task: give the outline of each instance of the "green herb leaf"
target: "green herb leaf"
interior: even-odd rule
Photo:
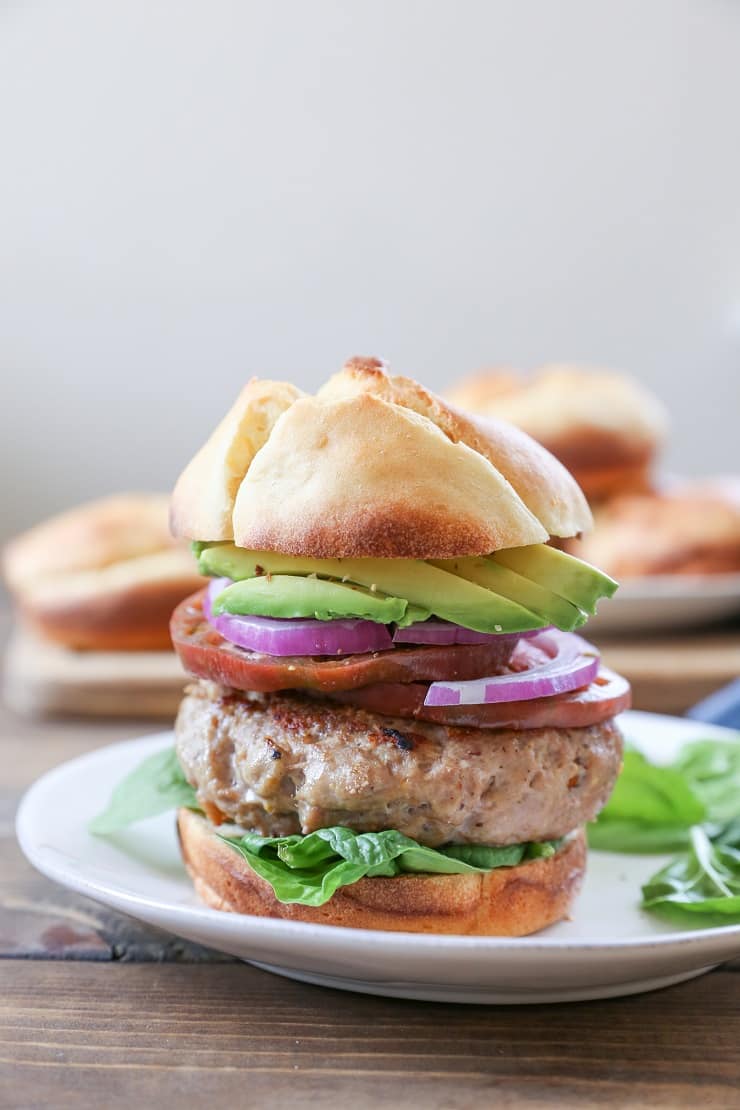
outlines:
[[[610,819],[634,819],[650,825],[690,825],[700,822],[705,816],[704,804],[696,797],[683,774],[671,766],[657,766],[651,763],[639,752],[630,750],[625,753],[623,768],[609,802],[602,812]]]
[[[691,830],[689,850],[653,876],[642,888],[644,908],[660,913],[685,923],[696,915],[712,919],[706,924],[740,922],[740,823],[735,822],[725,833],[725,838],[712,842],[704,829],[697,825]]]
[[[597,850],[634,854],[666,853],[683,849],[688,845],[690,837],[690,826],[652,825],[631,819],[609,819],[599,818],[588,826],[587,832],[589,848]]]
[[[514,866],[525,859],[545,857],[554,854],[561,842],[522,844],[505,847],[470,846],[457,845],[434,849],[423,846],[398,831],[392,830],[370,833],[358,833],[343,827],[331,827],[303,836],[267,838],[253,834],[221,838],[243,856],[255,872],[270,883],[277,898],[283,902],[299,902],[304,905],[319,906],[325,904],[340,887],[353,883],[362,877],[393,876],[403,873],[458,874],[488,871],[501,866]]]
[[[685,747],[673,767],[684,775],[694,793],[705,805],[708,818],[713,821],[724,822],[740,817],[740,743],[731,741],[699,740]]]
[[[180,807],[197,808],[196,793],[185,778],[174,749],[167,748],[147,758],[116,787],[105,810],[89,822],[88,829],[94,835],[104,836],[118,831],[133,823]]]
[[[610,799],[595,822],[588,829],[589,844],[593,847],[608,850],[641,853],[673,850],[687,845],[690,827],[703,821],[706,815],[705,805],[692,789],[683,772],[671,766],[662,767],[652,764],[639,752],[629,749],[625,752],[623,768]]]

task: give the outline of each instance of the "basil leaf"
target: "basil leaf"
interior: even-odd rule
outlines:
[[[682,772],[670,766],[657,766],[649,762],[643,754],[634,750],[625,752],[623,767],[612,794],[602,813],[608,819],[634,819],[650,825],[691,825],[701,822],[705,815],[705,806],[694,793]]]
[[[686,847],[689,842],[690,828],[685,826],[663,825],[652,825],[629,819],[598,819],[587,827],[588,847],[597,850],[634,854],[664,853],[680,850]]]
[[[443,850],[450,858],[459,862],[465,862],[473,868],[483,870],[490,870],[502,866],[515,866],[521,862],[529,846],[525,844],[517,844],[509,846],[501,847],[481,845],[450,845]]]
[[[740,816],[740,743],[731,741],[699,740],[685,747],[673,767],[684,775],[695,795],[703,802],[710,820],[721,822],[731,820]]]
[[[197,808],[195,791],[185,778],[173,747],[158,752],[146,759],[116,787],[105,810],[89,822],[88,829],[92,834],[100,836],[110,835],[136,822],[180,807]]]
[[[623,767],[611,797],[595,822],[588,826],[589,846],[605,850],[644,853],[668,851],[683,847],[688,843],[690,827],[705,820],[706,812],[705,804],[692,789],[684,774],[674,766],[655,766],[637,751],[629,750],[625,752]]]
[[[735,823],[726,840],[712,842],[704,829],[698,826],[691,829],[689,851],[655,874],[642,888],[644,908],[685,922],[696,914],[712,919],[709,923],[729,924],[740,921],[740,824]]]

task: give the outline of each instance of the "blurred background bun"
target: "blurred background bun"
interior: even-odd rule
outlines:
[[[740,479],[684,483],[665,493],[623,495],[596,509],[594,530],[579,541],[568,541],[568,550],[621,579],[660,574],[694,574],[703,575],[740,572]]]
[[[666,433],[667,419],[664,409],[656,398],[629,376],[603,370],[562,364],[545,366],[526,376],[508,369],[496,369],[478,373],[463,380],[447,391],[448,398],[461,407],[479,415],[499,417],[516,425],[537,440],[557,457],[574,476],[592,504],[618,494],[649,489],[651,468]]]
[[[109,651],[170,649],[169,618],[176,604],[203,584],[187,545],[171,539],[168,524],[168,497],[162,494],[134,493],[112,496],[84,504],[41,523],[9,542],[3,553],[3,573],[24,622],[44,638],[70,648]]]

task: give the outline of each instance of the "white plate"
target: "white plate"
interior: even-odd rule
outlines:
[[[600,633],[640,630],[656,631],[664,629],[696,626],[729,619],[740,612],[740,573],[705,576],[671,575],[655,576],[623,581],[613,598],[601,602],[597,614],[589,619],[586,636],[589,630]]]
[[[592,853],[589,873],[572,919],[533,937],[517,939],[398,934],[308,924],[221,913],[199,906],[180,862],[172,816],[151,819],[110,840],[92,838],[85,825],[108,798],[113,787],[146,756],[173,742],[169,732],[100,749],[50,771],[26,792],[18,814],[17,831],[21,847],[32,863],[50,878],[140,920],[294,978],[328,986],[397,997],[477,1003],[553,1002],[610,997],[662,987],[694,976],[740,953],[740,926],[681,931],[639,910],[640,886],[660,865],[664,858]],[[670,760],[685,741],[701,736],[737,738],[737,734],[688,721],[642,713],[630,713],[623,716],[624,731],[654,760]]]

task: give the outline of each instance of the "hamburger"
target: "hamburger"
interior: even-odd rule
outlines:
[[[618,494],[649,491],[652,486],[651,470],[657,453],[665,437],[667,418],[662,406],[654,396],[628,375],[565,364],[545,366],[526,377],[508,370],[488,370],[465,378],[448,391],[449,399],[474,413],[505,419],[525,431],[552,452],[574,476],[591,503],[598,503]]]
[[[346,926],[400,931],[515,936],[538,931],[568,915],[586,868],[585,824],[605,805],[621,765],[622,739],[614,716],[629,705],[628,683],[601,666],[597,651],[576,633],[601,597],[611,595],[617,583],[547,542],[578,535],[592,520],[583,494],[563,466],[528,436],[506,423],[467,416],[408,378],[393,376],[378,359],[352,359],[312,397],[284,383],[253,380],[178,480],[170,506],[173,532],[190,540],[209,585],[177,606],[171,624],[174,647],[192,678],[176,721],[176,753],[157,763],[158,790],[180,803],[177,821],[183,859],[201,900],[219,910]]]

